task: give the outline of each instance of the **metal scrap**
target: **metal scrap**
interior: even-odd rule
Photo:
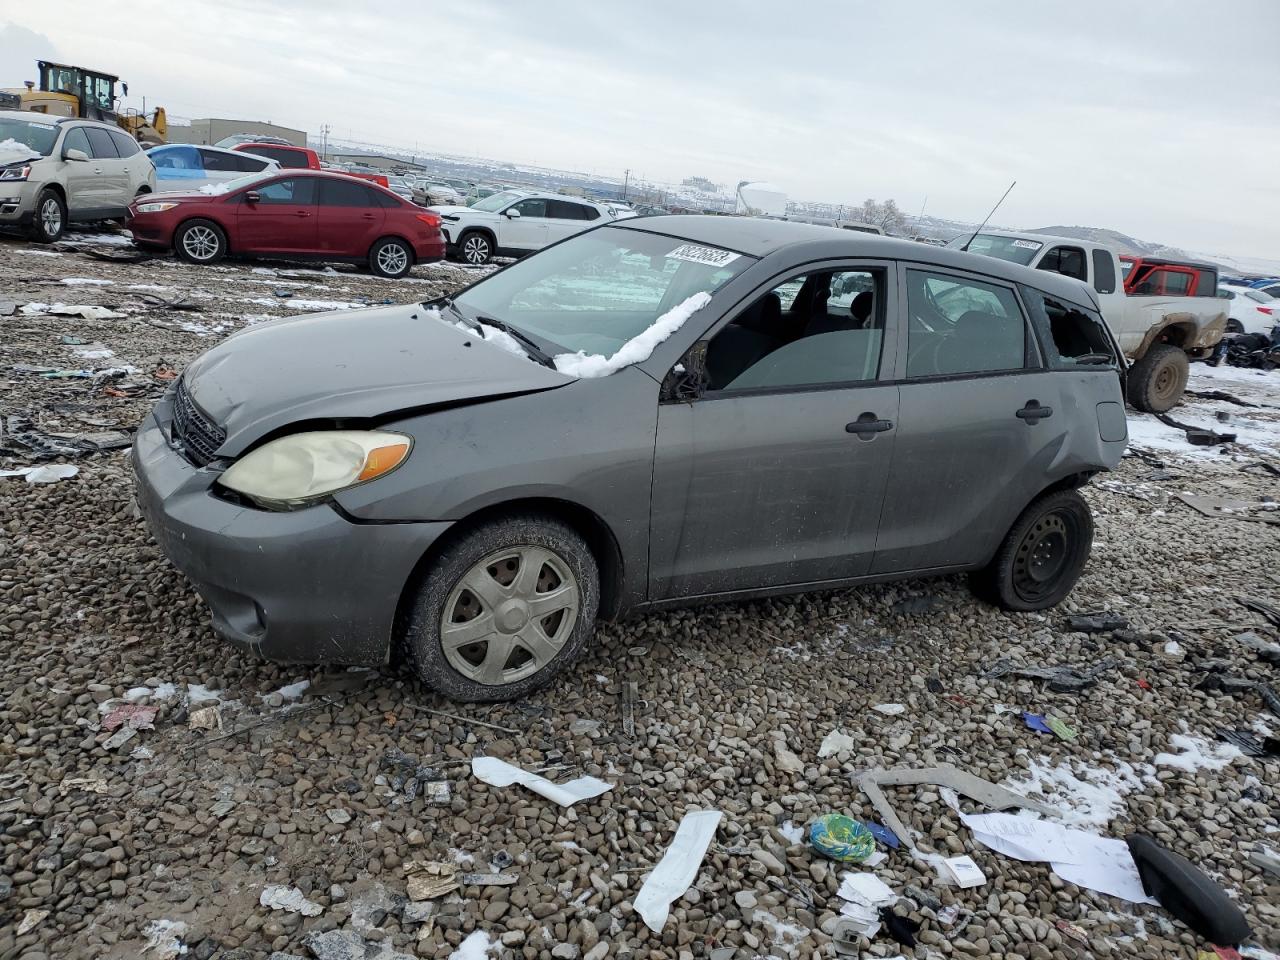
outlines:
[[[1237,433],[1218,433],[1210,429],[1197,427],[1180,422],[1165,414],[1156,414],[1156,418],[1167,425],[1184,431],[1187,441],[1193,445],[1204,446],[1235,442],[1237,438]]]
[[[457,879],[461,886],[510,886],[519,882],[519,876],[515,874],[503,873],[466,873],[458,875]]]
[[[1275,626],[1280,627],[1280,610],[1265,602],[1245,597],[1237,596],[1236,601],[1246,608],[1260,614]]]
[[[1202,399],[1219,401],[1231,403],[1242,407],[1257,408],[1259,404],[1244,401],[1227,392],[1220,390],[1209,390],[1201,391],[1185,389],[1184,394]]]
[[[1272,501],[1251,501],[1220,497],[1177,493],[1174,497],[1200,513],[1211,518],[1261,522],[1280,525],[1280,504]],[[1250,511],[1268,511],[1271,515],[1256,513]]]
[[[911,833],[898,817],[882,791],[881,786],[920,785],[925,784],[948,787],[977,802],[996,810],[1019,807],[1052,816],[1057,812],[1045,803],[1027,798],[948,764],[918,769],[874,769],[860,776],[856,782],[880,815],[886,826],[912,850],[917,849]]]
[[[993,679],[1012,674],[1017,676],[1048,681],[1048,690],[1061,693],[1076,693],[1095,684],[1099,675],[1118,666],[1120,662],[1117,658],[1109,657],[1092,666],[1087,668],[1066,665],[1054,667],[1024,667],[1016,666],[1003,657],[982,675],[985,679]]]

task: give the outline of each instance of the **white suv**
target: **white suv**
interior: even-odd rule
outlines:
[[[59,239],[69,222],[125,218],[128,206],[138,195],[155,191],[156,170],[133,136],[112,124],[75,118],[51,116],[33,112],[0,111],[0,224],[25,226],[34,240],[49,243]]]
[[[519,256],[536,251],[567,237],[600,224],[634,215],[631,211],[622,212],[607,204],[559,194],[509,190],[486,197],[471,206],[435,206],[428,208],[442,217],[441,229],[450,254],[471,265],[485,264],[496,255]]]

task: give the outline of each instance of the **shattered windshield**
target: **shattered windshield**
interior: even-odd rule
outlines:
[[[498,212],[508,204],[521,198],[522,194],[508,191],[504,191],[490,196],[472,205],[472,209],[484,212]]]
[[[583,352],[610,357],[678,305],[699,294],[710,294],[754,261],[748,256],[675,238],[639,231],[608,227],[589,231],[515,264],[463,292],[454,302],[467,317],[496,317],[548,345],[548,352]]]
[[[977,234],[967,246],[968,252],[984,255],[1023,265],[1029,265],[1036,255],[1044,246],[1042,242],[1025,239],[986,234]],[[962,249],[969,237],[960,237],[948,243],[948,247],[955,249]]]
[[[57,138],[58,128],[49,124],[12,119],[0,119],[0,158],[12,154],[24,159],[20,155],[25,152],[46,156],[50,154]]]

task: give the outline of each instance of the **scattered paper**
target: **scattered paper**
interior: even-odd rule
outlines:
[[[646,878],[634,901],[634,907],[651,931],[660,932],[668,919],[670,904],[693,884],[723,814],[717,810],[693,810],[685,814],[663,858]]]
[[[986,883],[988,879],[972,858],[966,855],[946,859],[942,861],[944,867],[948,872],[952,881],[962,889],[980,886]]]
[[[478,779],[493,786],[504,787],[517,783],[562,806],[570,806],[579,801],[596,797],[612,789],[612,785],[594,777],[585,776],[563,784],[555,784],[545,778],[493,757],[477,757],[472,759],[472,772]]]
[[[898,895],[874,874],[846,872],[842,874],[842,882],[837,892],[840,898],[872,907],[894,904],[898,899]]]
[[[308,900],[299,888],[273,884],[265,886],[260,895],[260,905],[271,909],[300,914],[304,916],[317,916],[323,912],[323,907],[318,903]]]
[[[855,902],[845,902],[840,909],[840,915],[850,920],[858,933],[872,940],[878,933],[882,924],[879,919],[878,908]]]
[[[888,859],[888,856],[882,851],[877,850],[862,861],[863,866],[874,867]]]
[[[856,745],[854,738],[843,733],[838,730],[832,730],[824,739],[818,751],[818,757],[823,758],[852,750]]]

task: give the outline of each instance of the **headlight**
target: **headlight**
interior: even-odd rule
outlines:
[[[147,202],[138,205],[137,210],[142,213],[157,213],[164,212],[178,206],[178,202]]]
[[[24,181],[28,179],[31,171],[31,166],[28,165],[20,167],[12,167],[0,170],[0,181]]]
[[[386,475],[405,461],[412,446],[412,437],[390,432],[332,430],[291,435],[272,441],[244,456],[223,473],[217,482],[222,486],[238,492],[263,505],[284,508],[300,506],[322,499],[333,493]]]

